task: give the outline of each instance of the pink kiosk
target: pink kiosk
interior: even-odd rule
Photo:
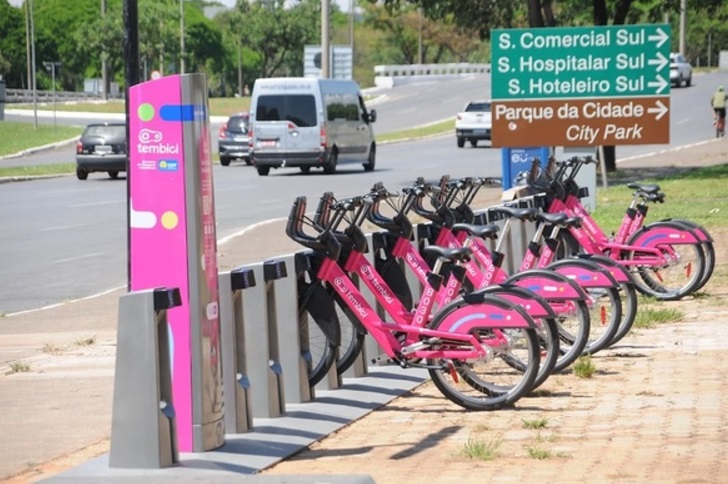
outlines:
[[[214,449],[224,444],[223,386],[220,357],[218,281],[214,199],[210,147],[207,87],[204,74],[186,74],[164,77],[132,86],[129,92],[129,216],[130,276],[131,292],[163,287],[175,287],[180,289],[181,305],[167,310],[171,363],[173,414],[176,421],[177,449],[181,452],[199,452]]]

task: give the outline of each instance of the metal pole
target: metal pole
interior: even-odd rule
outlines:
[[[131,151],[133,145],[130,141],[129,125],[130,113],[129,90],[130,87],[139,83],[139,50],[138,27],[138,4],[137,0],[124,0],[123,6],[124,38],[125,80],[126,139],[129,152]],[[127,155],[127,255],[127,280],[128,290],[131,290],[131,256],[130,252],[131,244],[130,218],[131,214],[131,176],[129,162],[129,153]]]
[[[241,97],[245,94],[243,93],[242,74],[242,42],[238,38],[238,57],[237,61],[238,77],[238,93]]]
[[[349,43],[353,52],[354,38],[354,0],[350,0],[349,3]]]
[[[418,9],[419,24],[418,47],[418,64],[423,65],[423,14],[422,9],[420,6]]]
[[[180,73],[183,74],[185,73],[185,59],[184,61],[185,53],[185,41],[184,18],[184,0],[180,0],[180,52],[181,50],[180,59]]]
[[[330,9],[329,0],[321,0],[321,49],[322,47],[321,56],[321,77],[325,79],[330,77],[330,50],[329,27],[329,17]]]
[[[105,47],[102,51],[101,67],[102,81],[102,86],[101,91],[103,100],[108,100],[108,80],[106,56],[107,54]],[[103,19],[106,14],[106,0],[101,0],[101,15]]]
[[[30,22],[29,7],[30,3],[28,1],[25,8],[26,35],[26,52],[27,74],[26,83],[25,81],[26,88],[31,89],[31,79],[32,75],[31,70],[31,52],[30,29]]]
[[[37,105],[36,75],[35,39],[34,34],[34,29],[33,6],[32,0],[29,0],[30,17],[31,37],[31,63],[33,103],[34,117],[34,127],[36,130],[38,126]]]
[[[52,90],[53,114],[54,132],[58,131],[57,130],[56,115],[56,107],[55,82],[56,62],[51,62],[52,84]]]
[[[687,0],[680,0],[680,17],[679,30],[680,28],[679,50],[680,54],[685,55],[686,47],[686,4]]]

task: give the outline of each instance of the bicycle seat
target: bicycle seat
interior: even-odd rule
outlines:
[[[464,231],[471,235],[483,238],[491,238],[495,239],[499,230],[499,226],[490,224],[488,225],[479,225],[463,223],[457,223],[452,226],[452,232]]]
[[[626,187],[644,192],[648,194],[652,194],[656,193],[660,190],[660,186],[656,184],[649,184],[629,183]]]
[[[501,206],[495,206],[488,209],[493,212],[503,214],[509,217],[517,218],[522,221],[529,220],[533,220],[533,217],[538,213],[538,209],[532,207],[524,208],[516,208]]]
[[[547,224],[556,225],[563,225],[568,218],[567,214],[563,213],[539,213],[534,216],[536,221],[542,222]]]
[[[430,245],[421,249],[425,252],[430,253],[449,260],[464,261],[468,259],[472,250],[466,247],[450,248],[443,247],[435,245]]]

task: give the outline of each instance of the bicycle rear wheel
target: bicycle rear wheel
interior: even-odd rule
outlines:
[[[668,261],[663,267],[637,266],[635,270],[638,277],[634,277],[637,290],[647,295],[660,300],[678,300],[694,292],[701,281],[705,264],[705,255],[700,244],[687,244],[683,245],[672,245],[661,249]],[[639,260],[639,254],[633,251],[627,254],[627,258],[631,260]]]

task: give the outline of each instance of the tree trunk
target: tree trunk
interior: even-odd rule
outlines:
[[[541,0],[528,0],[528,5],[529,27],[545,27],[544,21],[541,10]]]
[[[614,18],[613,25],[622,25],[625,23],[628,12],[632,3],[632,0],[619,0],[616,5]]]
[[[552,7],[552,0],[542,0],[542,4],[543,12],[545,18],[545,22],[546,26],[551,27],[556,26],[556,22]]]

